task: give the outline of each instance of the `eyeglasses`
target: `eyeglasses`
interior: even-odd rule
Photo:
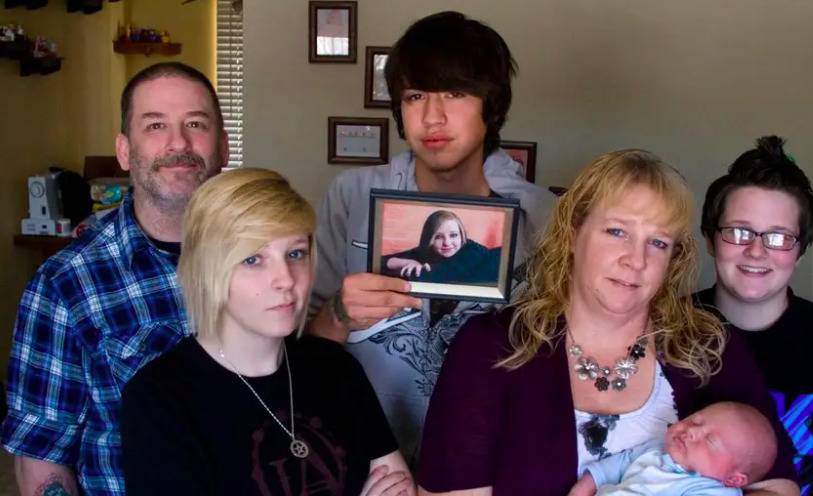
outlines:
[[[755,241],[756,237],[760,237],[765,248],[775,250],[788,251],[793,249],[798,241],[798,238],[794,235],[781,232],[757,232],[751,229],[740,227],[720,227],[717,229],[721,234],[723,241],[736,245],[750,245]]]

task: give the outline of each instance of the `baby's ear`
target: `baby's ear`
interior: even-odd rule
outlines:
[[[739,488],[744,486],[748,484],[748,476],[740,472],[736,472],[726,478],[723,482],[725,486],[730,487],[734,487]]]

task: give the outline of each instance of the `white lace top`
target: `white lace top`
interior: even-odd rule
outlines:
[[[598,415],[575,409],[578,453],[578,474],[582,473],[586,464],[658,437],[663,437],[668,426],[677,421],[677,412],[672,388],[664,375],[660,364],[656,362],[654,385],[650,396],[640,408],[626,413],[611,415]]]

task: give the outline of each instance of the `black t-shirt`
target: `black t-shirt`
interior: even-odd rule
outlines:
[[[233,372],[221,366],[204,351],[193,337],[185,339],[173,349],[142,368],[126,386],[123,395],[121,426],[126,490],[129,495],[189,494],[202,495],[358,495],[368,475],[370,461],[395,451],[397,446],[374,392],[358,362],[337,344],[323,339],[307,336],[299,340],[287,339],[293,381],[296,437],[308,443],[311,452],[306,459],[295,458],[289,451],[290,438],[268,414],[249,390]],[[288,379],[284,362],[273,375],[246,379],[281,421],[290,429]]]
[[[789,288],[788,293],[789,303],[787,309],[773,325],[763,331],[745,331],[728,323],[728,328],[743,338],[763,372],[770,390],[776,401],[778,414],[794,444],[798,453],[794,461],[799,472],[802,488],[802,496],[813,494],[813,369],[810,365],[813,354],[813,302],[797,297]],[[715,306],[715,287],[695,293],[695,299],[702,307],[715,313],[724,322],[728,321]]]

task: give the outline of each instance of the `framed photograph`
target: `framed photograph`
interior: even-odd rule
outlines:
[[[309,1],[309,63],[355,63],[357,58],[357,1]]]
[[[507,152],[512,158],[523,166],[526,180],[530,182],[535,182],[535,171],[537,150],[537,146],[536,142],[518,141],[510,141],[502,140],[500,144],[500,148]]]
[[[389,162],[388,145],[389,135],[387,118],[333,117],[328,117],[328,163],[333,164],[377,165]]]
[[[517,229],[519,201],[515,199],[433,194],[375,189],[371,191],[370,209],[368,267],[370,272],[402,278],[411,281],[411,294],[418,296],[506,303],[509,298]]]
[[[389,108],[391,100],[389,94],[384,72],[385,65],[390,51],[390,47],[367,46],[366,48],[365,63],[365,95],[364,106],[367,108]]]

